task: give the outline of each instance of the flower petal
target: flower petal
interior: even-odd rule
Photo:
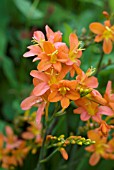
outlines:
[[[99,161],[100,159],[100,155],[95,152],[95,153],[92,154],[89,161],[89,164],[92,166],[96,165]]]
[[[90,29],[93,33],[98,34],[102,34],[104,32],[105,28],[101,23],[95,22],[93,24],[92,22],[89,26]]]
[[[85,150],[89,152],[94,152],[95,150],[94,144],[86,147],[85,146]]]
[[[48,82],[49,78],[48,77],[45,73],[37,71],[38,70],[32,70],[30,73],[30,75],[38,79],[43,81]]]
[[[28,140],[30,140],[34,138],[36,136],[30,132],[23,132],[22,134],[22,138]]]
[[[77,35],[73,33],[71,33],[69,37],[70,49],[71,51],[75,49],[74,48],[76,49],[76,47],[77,49],[79,44]]]
[[[59,31],[55,32],[54,33],[48,25],[46,25],[45,30],[46,30],[46,34],[48,41],[53,42],[51,43],[55,42],[59,42],[60,41],[61,43],[62,39],[62,33]]]
[[[98,86],[98,79],[95,77],[94,76],[87,78],[87,80],[85,82],[87,86],[88,87],[93,88],[97,88]]]
[[[48,100],[51,102],[56,102],[60,100],[61,100],[62,96],[61,96],[56,92],[58,91],[53,91],[55,92],[51,92],[48,97]]]
[[[102,35],[97,35],[94,40],[95,42],[99,42],[103,40],[103,39]]]
[[[110,116],[114,115],[114,112],[111,110],[113,109],[111,109],[107,106],[99,106],[98,110],[98,114],[106,115]]]
[[[67,95],[65,96],[71,100],[76,100],[80,98],[80,94],[78,92],[71,90],[70,93],[66,94]]]
[[[88,121],[86,120],[90,119],[91,116],[85,111],[81,113],[80,117],[82,121]]]
[[[41,96],[42,95],[50,88],[48,84],[47,86],[47,83],[43,82],[41,83],[40,83],[34,88],[33,93],[35,96]]]
[[[67,108],[68,107],[70,103],[68,98],[64,97],[61,99],[61,104],[62,108]]]
[[[31,50],[27,52],[22,56],[26,57],[29,57],[37,55],[41,53],[41,48],[39,46],[35,45],[30,45],[32,46],[28,46],[28,50],[29,49]]]
[[[50,54],[54,52],[56,49],[51,42],[47,41],[44,41],[43,43],[43,47],[46,54]]]
[[[28,97],[22,101],[21,106],[21,107],[23,110],[27,110],[31,108],[31,107],[37,103],[39,103],[43,100],[39,97],[35,96],[30,96]]]
[[[33,35],[33,38],[37,40],[39,42],[43,40],[45,40],[44,34],[40,31],[35,31]]]
[[[58,71],[59,72],[61,72],[62,67],[60,62],[55,62],[57,63],[53,64],[54,69]]]
[[[104,53],[109,54],[112,50],[112,41],[109,39],[104,39],[103,45],[103,49]]]
[[[41,71],[45,71],[53,65],[46,60],[43,60],[39,62],[38,66],[38,70]]]

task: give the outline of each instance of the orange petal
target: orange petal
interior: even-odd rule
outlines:
[[[54,52],[56,49],[52,43],[47,41],[46,41],[44,42],[43,43],[43,47],[46,54],[50,54]]]
[[[75,47],[75,49],[78,48],[79,43],[78,42],[78,37],[75,35],[77,34],[71,33],[69,37],[70,47],[71,52]]]
[[[39,62],[38,67],[37,67],[39,71],[45,71],[49,68],[50,68],[52,64],[50,63],[46,60],[43,60]]]
[[[49,87],[50,88],[48,84],[44,82],[43,82],[41,83],[40,83],[34,88],[33,93],[35,96],[40,96],[44,94],[48,89],[49,91]]]
[[[53,64],[54,69],[59,72],[61,72],[62,67],[60,62],[55,62],[57,63]]]
[[[104,32],[105,28],[101,23],[95,22],[93,24],[92,22],[89,26],[90,29],[93,33],[98,34],[102,34]]]
[[[47,24],[45,28],[46,30],[46,34],[48,41],[53,42],[59,42],[60,41],[61,43],[62,39],[62,33],[59,31],[55,32],[54,33],[48,25]]]
[[[37,40],[39,43],[41,40],[45,40],[44,34],[40,31],[35,31],[33,35],[33,38]]]
[[[69,66],[63,65],[62,68],[61,72],[59,73],[57,79],[58,81],[63,79],[70,70],[72,68]]]
[[[27,110],[31,108],[31,107],[37,103],[39,103],[43,100],[39,97],[35,96],[32,96],[28,97],[22,101],[21,106],[21,107],[23,110]]]
[[[67,98],[71,99],[72,100],[76,100],[80,98],[79,92],[78,94],[76,91],[71,90],[71,92],[67,94],[66,93]]]
[[[96,153],[93,153],[90,158],[89,163],[92,167],[93,166],[95,165],[99,162],[100,158],[100,155]]]
[[[86,147],[85,146],[85,150],[89,152],[94,152],[95,150],[94,144]]]
[[[6,126],[5,130],[6,128],[6,133],[8,136],[13,135],[13,131],[11,127],[10,126]]]
[[[98,132],[98,131],[93,130],[89,130],[87,134],[88,135],[88,139],[89,138],[92,140],[98,142],[96,141],[100,141],[100,136]]]
[[[61,154],[66,161],[68,159],[68,155],[65,149],[63,148],[61,148],[60,151]]]
[[[110,27],[111,25],[110,20],[106,20],[104,23],[105,26]]]
[[[103,39],[102,35],[97,35],[94,40],[95,42],[99,42],[103,40]]]
[[[45,27],[47,39],[48,39],[54,35],[54,33],[51,28],[47,25]]]
[[[32,70],[30,73],[30,75],[40,80],[47,82],[49,81],[49,79],[48,75],[42,72],[40,72],[36,70]]]
[[[112,50],[112,41],[109,39],[104,39],[103,45],[103,49],[104,53],[109,54]]]
[[[22,138],[25,139],[29,139],[27,140],[35,138],[35,134],[34,136],[31,132],[25,132],[23,133],[22,134]]]
[[[96,77],[92,76],[88,78],[87,79],[85,82],[86,86],[92,88],[97,88],[98,86],[98,79]]]
[[[62,108],[67,108],[68,107],[70,103],[68,98],[64,97],[63,97],[61,101],[61,104]]]
[[[48,97],[48,100],[51,102],[56,102],[60,100],[61,100],[62,96],[61,96],[56,92],[58,91],[53,91],[55,92],[50,93]]]

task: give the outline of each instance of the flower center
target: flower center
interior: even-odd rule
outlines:
[[[94,116],[97,112],[97,104],[96,104],[92,102],[88,102],[86,106],[86,108],[88,112],[89,115]]]
[[[59,88],[58,92],[59,90],[60,94],[64,96],[67,92],[67,91],[71,90],[67,87],[62,87],[60,88]]]
[[[100,143],[96,146],[96,152],[100,154],[103,154],[104,153],[105,145],[106,144]]]
[[[57,83],[57,79],[56,76],[52,76],[49,82],[49,85],[56,84]]]
[[[57,59],[58,50],[56,50],[52,53],[47,55],[50,56],[50,61],[52,64],[56,63]]]
[[[110,28],[106,26],[106,29],[103,34],[103,38],[108,39],[112,37],[113,36],[113,32]]]

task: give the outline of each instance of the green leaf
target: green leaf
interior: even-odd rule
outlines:
[[[23,15],[29,19],[38,19],[43,17],[42,11],[41,13],[38,9],[35,8],[34,2],[33,4],[30,2],[26,0],[14,0],[14,2],[17,7]]]
[[[7,39],[6,35],[4,31],[4,29],[2,30],[0,30],[0,41],[1,39],[0,48],[0,59],[1,59],[5,56],[3,55],[5,52],[7,43]]]
[[[15,72],[14,66],[12,61],[9,57],[5,56],[4,56],[2,61],[3,63],[2,67],[4,72],[4,73],[8,79],[12,86],[16,86],[17,84]]]
[[[7,43],[7,34],[8,28],[7,30],[9,22],[9,18],[6,2],[8,1],[4,0],[1,0],[0,3],[0,59],[4,58],[3,57],[4,52],[5,54]]]
[[[72,31],[74,30],[70,27],[71,26],[66,23],[64,23],[64,28],[65,30],[63,36],[63,41],[65,41],[68,45],[69,41],[69,37],[70,33],[74,32]]]

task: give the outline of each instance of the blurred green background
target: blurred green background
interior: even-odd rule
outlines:
[[[68,45],[68,38],[70,33],[75,31],[80,38],[84,30],[86,35],[90,34],[89,28],[89,24],[94,21],[103,22],[104,18],[101,11],[105,10],[110,13],[114,12],[114,0],[55,0],[57,1],[51,0],[0,0],[0,74],[0,130],[1,132],[6,123],[12,123],[15,117],[19,115],[25,113],[20,109],[20,104],[23,99],[29,95],[32,88],[32,79],[29,74],[32,69],[36,69],[36,64],[32,62],[32,58],[23,58],[23,54],[27,51],[27,46],[31,44],[32,35],[35,30],[42,30],[45,34],[45,25],[47,24],[51,29],[55,31],[60,30],[63,34],[63,39]],[[99,59],[99,52],[96,44],[96,47],[92,46],[88,48],[84,53],[82,59],[82,63],[81,67],[86,71],[88,67],[93,66],[95,67],[97,62]],[[110,64],[107,68],[100,72],[99,78],[101,90],[110,78],[114,82],[114,66]],[[107,64],[109,61],[114,62],[114,50],[112,53],[104,58],[104,64]],[[86,163],[88,158],[87,159],[83,159],[82,163],[78,165],[77,170],[85,170],[83,166],[87,165],[87,169],[91,167]],[[103,170],[110,170],[114,167],[111,163],[108,167]],[[102,163],[98,169],[98,170],[102,167]],[[64,165],[62,169],[65,169]],[[75,158],[70,157],[74,160]],[[75,161],[74,165],[77,163]],[[74,152],[75,155],[75,151],[71,151]],[[94,170],[94,168],[91,169]]]

